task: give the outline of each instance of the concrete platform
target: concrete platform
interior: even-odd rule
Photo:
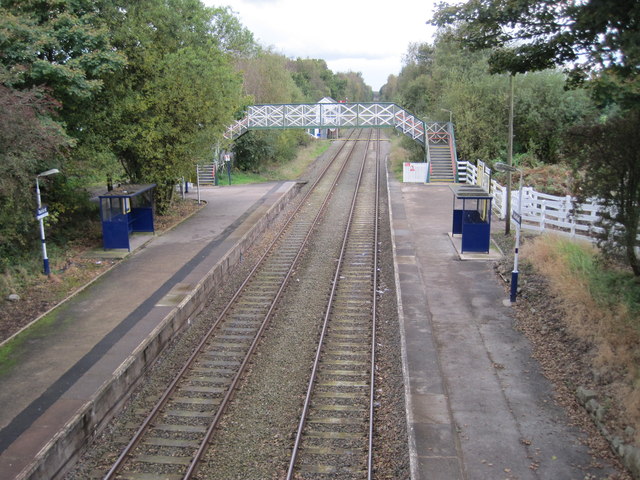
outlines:
[[[412,480],[575,479],[606,478],[606,470],[588,468],[593,463],[587,447],[579,441],[584,434],[571,426],[563,410],[554,404],[552,385],[541,375],[539,365],[531,356],[530,344],[524,336],[513,328],[513,315],[504,286],[498,283],[490,262],[462,260],[449,233],[452,220],[451,191],[447,185],[402,184],[390,178],[389,187],[397,287],[402,337]]]
[[[202,188],[200,197],[208,203],[202,210],[169,232],[134,242],[135,251],[83,291],[62,304],[32,327],[11,341],[12,355],[0,367],[0,473],[1,479],[26,478],[51,479],[62,470],[97,429],[110,418],[113,411],[105,406],[119,405],[131,385],[135,383],[167,342],[198,309],[202,299],[223,280],[228,271],[299,188],[295,182]]]

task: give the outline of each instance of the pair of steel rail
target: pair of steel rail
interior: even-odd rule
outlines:
[[[358,142],[343,142],[339,151],[317,179],[275,239],[209,329],[198,346],[135,432],[103,479],[151,477],[162,471],[163,478],[188,480],[194,476],[230,400],[267,326],[295,268]],[[373,467],[372,455],[375,361],[375,321],[377,278],[377,241],[379,174],[379,142],[371,142],[376,145],[375,169],[367,168],[369,144],[363,157],[344,235],[342,249],[336,270],[307,394],[296,436],[287,478],[293,478],[298,470],[310,475],[333,475],[341,470],[359,475],[365,471],[370,480]],[[318,419],[308,415],[318,394],[332,402],[334,412],[340,412],[338,417],[351,430],[366,428],[365,434],[326,429],[319,436],[329,442],[319,450],[311,438],[319,432],[304,426]],[[349,337],[357,336],[366,338],[371,346],[364,348],[371,362],[346,362],[339,360],[350,352],[339,353],[339,348],[354,349],[363,342]],[[332,394],[316,384],[319,377],[346,377],[335,381],[339,388]],[[333,336],[338,335],[338,349],[331,363],[327,363],[326,343]],[[349,420],[349,415],[361,415],[363,403],[368,403],[366,419],[355,427]],[[372,169],[375,173],[374,188],[369,179],[365,194],[360,191],[362,179],[371,176]],[[365,468],[344,460],[362,457],[365,452],[367,459]],[[345,296],[356,290],[360,293],[355,308]],[[368,388],[368,401],[353,392],[362,390],[361,384]],[[337,363],[348,371],[337,372],[326,367]],[[348,145],[351,150],[341,162],[335,161]],[[361,381],[362,370],[367,370],[368,379]],[[357,130],[349,135],[351,139],[363,133]],[[336,442],[346,442],[347,446],[335,447]],[[359,397],[350,405],[348,400],[352,397]],[[342,321],[342,332],[335,326]],[[360,314],[367,310],[366,319]]]

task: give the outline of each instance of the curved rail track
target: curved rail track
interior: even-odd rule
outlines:
[[[352,203],[322,327],[305,401],[286,478],[327,478],[364,478],[371,479],[373,470],[372,446],[374,410],[375,348],[378,246],[379,164],[379,142],[376,142],[375,159],[365,157]]]
[[[103,480],[160,478],[174,480],[192,478],[212,436],[255,349],[270,320],[276,306],[316,224],[319,220],[358,142],[346,141],[300,203],[298,208],[206,334],[188,361],[166,390],[148,416],[143,419],[129,442]],[[358,139],[362,131],[350,133],[350,140]]]

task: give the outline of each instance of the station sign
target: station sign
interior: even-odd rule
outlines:
[[[36,211],[36,220],[40,220],[48,216],[49,215],[47,206],[42,206],[44,207],[37,208]]]
[[[512,219],[517,223],[520,225],[521,223],[521,215],[517,212],[513,211],[515,212],[512,212]]]

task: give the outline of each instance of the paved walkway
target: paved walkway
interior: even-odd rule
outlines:
[[[10,361],[0,367],[0,478],[5,479],[14,478],[35,459],[43,447],[50,446],[51,440],[93,397],[120,370],[125,362],[163,322],[165,318],[240,241],[246,233],[272,206],[295,188],[293,182],[240,186],[230,186],[201,189],[201,198],[208,202],[204,208],[174,229],[149,241],[83,291],[52,312],[46,319],[16,342]],[[46,455],[63,457],[75,453],[66,449],[54,450]],[[48,478],[51,473],[45,466],[37,478]],[[156,354],[151,344],[148,355]],[[98,413],[89,411],[89,417]]]
[[[401,183],[390,181],[393,236],[404,343],[405,373],[413,480],[584,479],[588,471],[596,474],[595,478],[607,477],[602,470],[582,470],[592,463],[586,447],[580,443],[581,433],[570,426],[563,411],[554,404],[551,384],[541,375],[526,338],[513,328],[513,319],[507,293],[497,280],[491,262],[461,260],[448,234],[451,230],[453,194],[448,186]]]

